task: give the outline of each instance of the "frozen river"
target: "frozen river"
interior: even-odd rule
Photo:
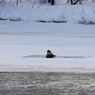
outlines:
[[[1,21],[0,26],[0,71],[60,71],[67,71],[74,72],[72,71],[83,72],[95,72],[95,52],[94,54],[95,48],[95,35],[94,31],[95,29],[94,25],[90,25],[70,24],[71,23],[64,24],[60,23],[60,24],[53,23],[49,23],[29,22],[22,22],[24,21],[19,22]],[[51,59],[47,59],[45,58],[46,52],[48,49],[52,51],[56,56],[55,58]]]

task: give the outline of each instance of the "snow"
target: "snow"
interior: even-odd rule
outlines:
[[[9,19],[7,20],[1,20],[0,23],[0,71],[43,71],[52,72],[50,71],[59,72],[95,72],[95,52],[94,54],[95,48],[95,25],[89,24],[88,26],[88,22],[94,22],[95,20],[95,10],[94,6],[92,2],[83,2],[83,5],[79,5],[71,6],[70,4],[66,4],[66,2],[62,3],[63,2],[57,4],[58,0],[57,0],[56,5],[51,7],[49,4],[42,5],[38,8],[36,7],[40,5],[39,4],[38,2],[32,9],[29,5],[27,8],[27,2],[23,3],[23,6],[19,5],[20,6],[14,6],[7,4],[2,7],[0,7],[0,18],[5,19]],[[55,58],[51,58],[49,59],[45,58],[46,52],[47,50],[51,50],[56,56]],[[53,23],[51,22],[49,23],[35,22],[40,20],[49,22],[50,21],[67,21],[67,23]],[[16,20],[21,19],[21,21],[10,21],[10,19],[12,19]],[[87,22],[83,24],[78,23],[83,21],[82,20]]]
[[[31,21],[47,21],[45,22],[52,21],[50,22],[55,21],[63,21],[77,23],[84,23],[88,24],[91,23],[95,23],[95,6],[93,2],[83,2],[83,5],[75,5],[73,6],[65,2],[68,2],[66,1],[63,2],[62,0],[60,1],[61,0],[56,0],[56,4],[55,6],[51,6],[46,2],[45,4],[41,4],[36,1],[35,5],[34,2],[34,0],[30,1],[27,1],[23,0],[21,4],[20,2],[18,6],[16,6],[11,0],[9,4],[9,1],[6,2],[6,5],[2,5],[4,6],[0,8],[0,18],[3,19],[14,20]]]

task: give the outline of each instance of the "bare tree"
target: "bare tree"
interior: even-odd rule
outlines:
[[[18,5],[18,0],[17,0],[16,4]]]
[[[50,1],[52,0],[48,0],[48,3],[52,2]]]
[[[55,0],[51,0],[51,5],[54,5],[55,4]]]

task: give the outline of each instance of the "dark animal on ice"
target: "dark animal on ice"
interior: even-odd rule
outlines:
[[[47,50],[46,58],[52,58],[56,56],[57,55],[55,55],[49,50]]]

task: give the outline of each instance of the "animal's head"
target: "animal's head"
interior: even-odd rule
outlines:
[[[51,53],[51,51],[49,50],[47,50],[47,53]]]

